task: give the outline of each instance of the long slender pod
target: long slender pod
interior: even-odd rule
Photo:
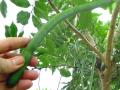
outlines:
[[[25,60],[25,62],[24,66],[15,72],[11,74],[9,78],[7,80],[7,86],[12,87],[16,85],[23,74],[24,71],[28,65],[31,57],[33,54],[33,53],[40,44],[41,42],[52,29],[60,22],[70,16],[72,16],[78,13],[79,13],[91,10],[100,6],[108,4],[114,1],[112,0],[100,0],[93,2],[83,5],[78,6],[71,8],[70,8],[66,10],[61,13],[58,14],[54,17],[47,22],[49,23],[47,23],[40,28],[39,32],[35,34],[35,35],[28,45],[22,53],[23,56]]]

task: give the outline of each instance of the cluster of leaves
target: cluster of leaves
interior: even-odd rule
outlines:
[[[72,31],[71,33],[70,27],[64,22],[62,22],[56,26],[53,31],[48,34],[48,35],[43,41],[34,54],[39,60],[39,64],[38,68],[50,68],[53,72],[57,69],[59,69],[61,75],[65,77],[69,77],[72,76],[72,80],[69,82],[67,84],[63,89],[72,90],[85,90],[83,89],[92,90],[96,90],[96,88],[100,89],[100,81],[96,70],[94,66],[95,66],[95,56],[93,52],[82,42],[82,40],[77,37],[76,36]],[[58,13],[54,11],[54,7],[51,6],[50,1],[52,1],[58,9],[61,12],[71,7],[73,7],[77,5],[84,4],[91,2],[96,0],[35,0],[33,5],[27,0],[10,0],[12,3],[19,7],[24,8],[28,8],[32,6],[32,8],[31,12],[26,11],[22,10],[17,14],[17,23],[19,23],[23,25],[27,25],[28,24],[30,19],[32,19],[33,24],[39,31],[41,26],[45,24],[42,20],[42,19],[48,21]],[[101,52],[104,52],[106,47],[106,37],[109,26],[108,24],[103,24],[103,22],[99,21],[98,20],[99,14],[94,13],[92,11],[86,12],[78,14],[67,19],[82,33],[85,32],[89,32],[92,37],[93,37],[95,42],[96,42],[96,45]],[[5,33],[6,37],[22,37],[24,33],[24,30],[19,33],[17,27],[13,21],[10,26],[6,25],[5,28],[6,32]],[[7,3],[3,0],[0,4],[0,10],[3,16],[6,17],[7,15]],[[113,7],[109,6],[107,9],[105,6],[101,8],[112,10],[110,9]],[[120,44],[116,44],[116,48],[119,47]],[[73,69],[72,73],[70,72],[69,68]],[[117,60],[120,55],[119,53],[117,53],[118,55]],[[113,83],[113,87],[116,84],[114,83]],[[34,36],[34,33],[30,35]],[[117,89],[113,88],[113,90]]]

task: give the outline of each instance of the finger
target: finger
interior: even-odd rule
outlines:
[[[13,53],[4,53],[6,54],[1,54],[0,57],[3,58],[7,59],[12,58],[16,56],[20,56],[23,57],[19,54]],[[37,58],[36,57],[32,57],[30,61],[30,64],[28,65],[35,67],[38,63]]]
[[[0,82],[0,90],[16,90],[16,88],[15,87],[11,88],[6,87],[6,83],[4,82]]]
[[[7,59],[12,58],[16,56],[22,56],[20,54],[12,53],[3,53],[5,54],[0,54],[0,57],[3,58]],[[31,59],[30,64],[28,65],[35,67],[38,63],[37,58],[33,56]]]
[[[1,83],[5,82],[8,76],[8,75],[1,74],[0,77],[0,83]]]
[[[29,38],[13,37],[9,38],[8,38],[0,40],[0,53],[4,53],[9,51],[14,50],[18,48],[21,48],[26,46],[30,40]]]
[[[37,79],[39,75],[37,71],[31,71],[33,70],[29,71],[31,70],[26,70],[23,75],[22,78],[22,79],[26,79],[33,80]]]
[[[30,66],[31,66],[35,67],[38,63],[37,58],[36,57],[32,57],[31,61],[30,62]]]
[[[20,80],[17,86],[17,89],[15,90],[25,90],[30,88],[33,84],[31,80]]]
[[[23,67],[24,62],[23,58],[19,56],[16,56],[16,57],[8,59],[0,58],[0,73],[3,74],[9,74],[15,71],[21,67],[22,65]]]
[[[12,58],[16,56],[20,56],[23,57],[19,54],[13,53],[3,53],[5,54],[0,54],[0,57],[3,58],[7,59]],[[38,63],[37,58],[33,56],[30,61],[30,64],[28,65],[35,67]]]
[[[0,57],[3,58],[8,59],[16,56],[20,56],[20,54],[13,53],[9,52],[9,53],[0,54]]]

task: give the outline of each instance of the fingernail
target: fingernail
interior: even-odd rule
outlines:
[[[15,59],[14,61],[13,59],[13,63],[16,65],[22,65],[23,64],[23,60],[19,59]]]
[[[32,38],[24,38],[26,42],[29,42],[31,39]]]

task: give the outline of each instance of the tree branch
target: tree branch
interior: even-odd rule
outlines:
[[[57,90],[59,90],[60,85],[62,77],[61,75],[58,83],[58,85]]]
[[[86,39],[84,35],[79,32],[75,27],[76,26],[74,26],[67,20],[65,20],[65,23],[68,24],[71,29],[71,31],[72,31],[80,38],[81,38],[84,43],[93,51],[99,56],[100,60],[102,60],[103,63],[105,61],[103,56],[101,52],[100,54],[100,51],[95,47]],[[53,4],[51,0],[48,0],[48,1],[51,6],[55,11],[56,13],[60,13],[57,7]]]
[[[117,4],[113,12],[111,21],[110,28],[108,35],[107,49],[106,52],[106,61],[105,62],[107,66],[110,66],[111,63],[110,62],[113,49],[113,40],[115,29],[115,27],[116,19],[120,9],[120,5],[118,4]]]

